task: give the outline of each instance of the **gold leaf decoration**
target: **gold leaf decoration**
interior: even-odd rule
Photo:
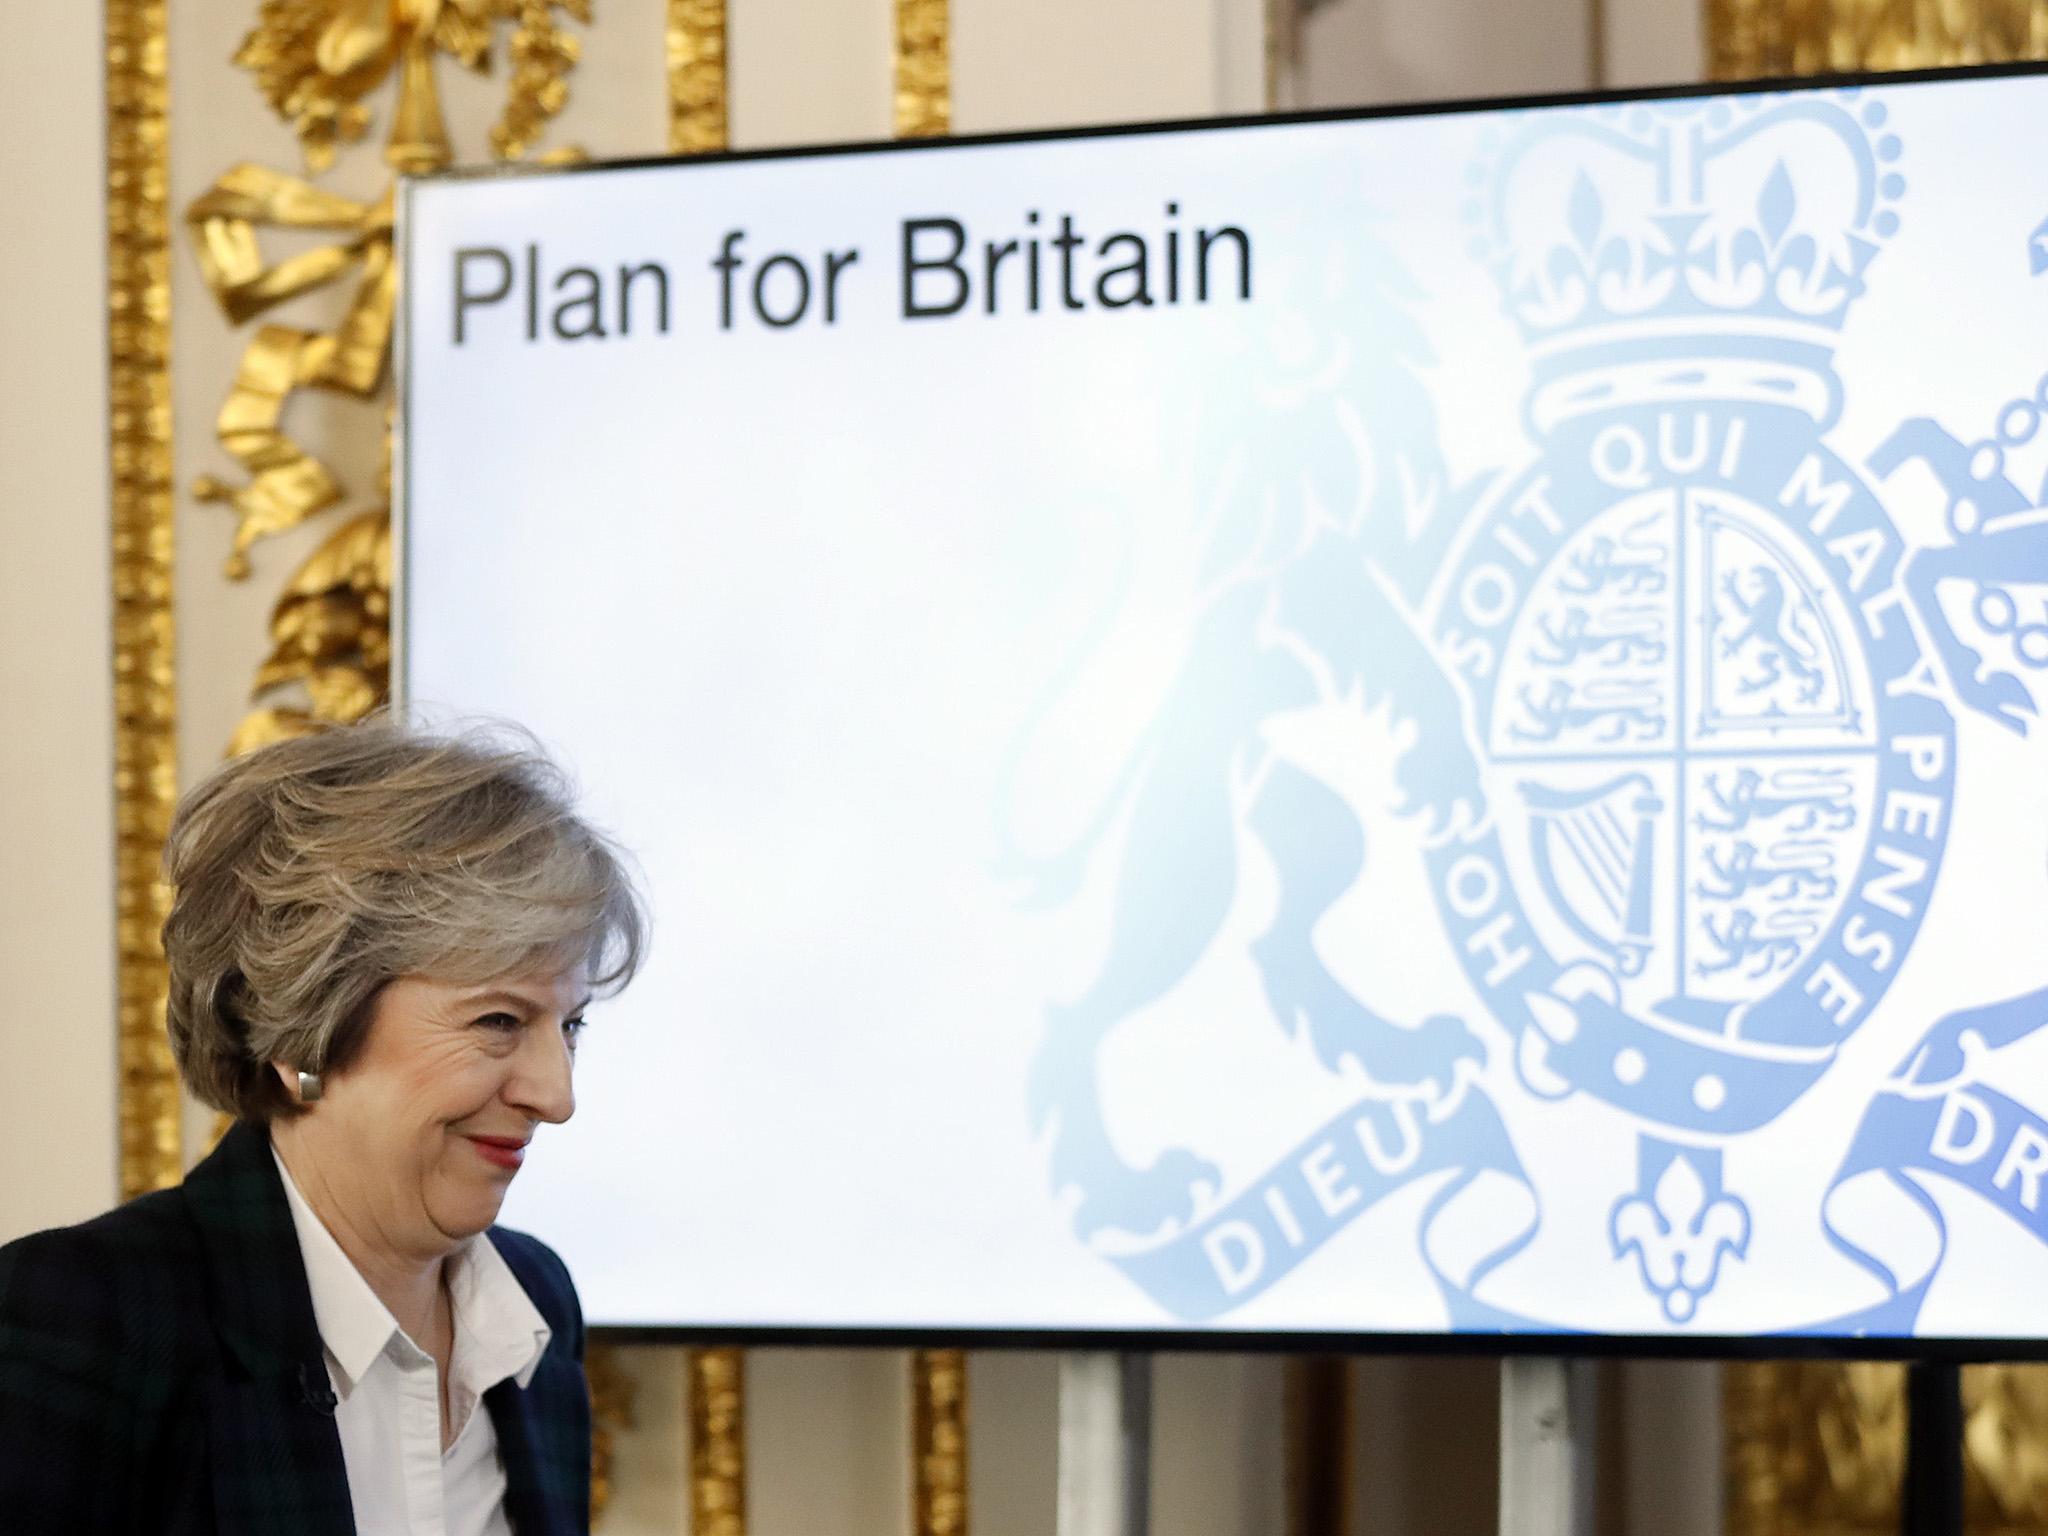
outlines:
[[[281,170],[243,163],[228,170],[187,209],[186,221],[204,279],[231,324],[243,325],[304,297],[352,284],[344,316],[329,330],[266,322],[251,337],[221,410],[217,438],[245,474],[239,483],[211,474],[194,481],[196,498],[232,509],[236,522],[225,569],[233,580],[249,576],[254,546],[339,506],[348,498],[344,476],[290,435],[286,416],[299,391],[315,390],[369,402],[385,392],[398,288],[392,233],[394,192],[360,203]],[[331,168],[339,147],[363,139],[371,121],[369,97],[390,83],[396,92],[382,159],[397,173],[440,169],[455,158],[441,107],[435,63],[444,56],[479,72],[491,68],[494,36],[510,24],[506,104],[489,137],[498,159],[525,156],[564,106],[581,45],[557,20],[590,21],[589,0],[266,0],[233,62],[251,72],[266,100],[298,133],[307,165],[316,173]],[[253,682],[259,707],[242,720],[232,743],[234,751],[365,714],[389,694],[390,567],[387,458],[376,504],[359,508],[293,574],[272,611],[270,652]],[[275,260],[263,250],[266,236],[308,232],[336,238]]]
[[[949,134],[951,118],[949,19],[948,0],[896,0],[895,61],[895,129],[897,137],[933,137]]]
[[[516,20],[509,47],[512,64],[511,86],[503,113],[489,133],[494,150],[500,159],[522,158],[568,100],[568,76],[580,59],[580,40],[558,26],[554,13],[558,7],[585,25],[590,21],[589,0],[504,0],[500,8]]]
[[[259,89],[274,111],[293,125],[310,168],[323,171],[332,164],[338,144],[357,142],[367,130],[370,115],[359,99],[381,81],[381,72],[357,71],[338,80],[321,67],[323,52],[331,65],[343,62],[346,41],[323,50],[324,41],[346,21],[341,12],[365,7],[338,7],[327,0],[265,0],[257,21],[232,60],[255,75]]]
[[[388,697],[390,656],[391,529],[387,511],[378,507],[345,521],[298,569],[272,611],[271,651],[257,673],[252,693],[259,697],[283,686],[302,685],[311,707],[259,709],[243,719],[229,747],[230,756],[276,740],[308,733],[324,723],[360,719]]]
[[[966,1358],[960,1350],[926,1350],[912,1354],[913,1529],[916,1536],[968,1536]]]
[[[120,1188],[124,1198],[177,1183],[183,1168],[181,1094],[164,1024],[168,977],[160,935],[170,896],[159,877],[160,852],[177,796],[170,358],[170,238],[166,0],[105,0],[106,184],[114,766]]]
[[[699,153],[724,149],[727,141],[726,41],[725,0],[668,0],[665,35],[670,125],[669,148],[676,153]]]
[[[1877,71],[2048,58],[2048,0],[1706,0],[1707,50],[1711,78],[1733,80],[1839,72]]]
[[[257,20],[233,60],[253,74],[265,99],[297,132],[308,167],[317,172],[330,168],[340,146],[362,140],[372,118],[365,99],[381,87],[398,64],[431,69],[431,55],[439,51],[475,71],[490,68],[493,30],[499,21],[514,21],[514,62],[504,117],[492,136],[501,158],[518,158],[566,101],[566,77],[577,61],[578,42],[562,33],[553,16],[557,9],[582,24],[591,21],[589,0],[264,0]]]
[[[694,1536],[745,1536],[746,1522],[744,1356],[734,1347],[691,1350],[688,1359],[689,1420],[692,1432],[691,1461],[691,1531]]]

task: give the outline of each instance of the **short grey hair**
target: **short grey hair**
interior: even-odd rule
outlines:
[[[586,965],[593,992],[608,996],[631,980],[647,942],[644,907],[619,848],[574,813],[568,780],[531,738],[501,725],[435,733],[383,716],[262,747],[224,765],[183,798],[167,836],[163,871],[174,897],[162,934],[169,971],[168,1025],[172,1050],[185,1085],[200,1101],[245,1120],[262,1122],[300,1110],[269,1063],[311,1071],[342,1069],[361,1050],[377,993],[403,975],[425,975],[465,984]]]

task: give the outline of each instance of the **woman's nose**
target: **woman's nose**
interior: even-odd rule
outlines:
[[[514,1076],[507,1089],[507,1098],[539,1120],[555,1125],[567,1121],[574,1112],[573,1049],[567,1037],[558,1029],[551,1029],[538,1021],[529,1029],[514,1060]]]

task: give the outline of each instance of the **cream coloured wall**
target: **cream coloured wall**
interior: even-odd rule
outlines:
[[[1704,66],[1704,5],[1701,0],[1607,0],[1605,7],[1604,85],[1623,87],[1690,82],[1701,78]]]
[[[1289,106],[1328,107],[1691,82],[1700,77],[1703,55],[1701,0],[1474,0],[1324,0],[1307,9],[1290,66],[1282,73],[1283,97]]]
[[[1294,55],[1281,81],[1286,106],[1334,107],[1578,90],[1592,83],[1594,15],[1586,0],[1354,0],[1325,0],[1300,21]]]
[[[893,134],[893,6],[889,0],[728,0],[729,137],[734,148],[882,139]]]
[[[966,133],[1167,119],[1257,111],[1263,108],[1262,14],[1256,0],[1040,0],[1028,5],[1006,0],[954,0],[952,34],[955,130]]]
[[[67,4],[10,12],[0,71],[0,374],[0,826],[0,969],[9,991],[0,1019],[5,1108],[0,1114],[0,1242],[38,1228],[82,1219],[112,1202],[117,1188],[109,538],[107,487],[101,32],[97,5]]]

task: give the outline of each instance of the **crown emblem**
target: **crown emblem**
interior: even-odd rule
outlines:
[[[1868,265],[1899,224],[1895,205],[1905,188],[1884,104],[1849,92],[1703,99],[1524,114],[1494,135],[1473,171],[1474,193],[1466,208],[1474,255],[1493,269],[1512,318],[1549,372],[1594,347],[1607,370],[1633,339],[1655,339],[1657,359],[1773,355],[1825,370],[1835,335],[1861,293]]]

